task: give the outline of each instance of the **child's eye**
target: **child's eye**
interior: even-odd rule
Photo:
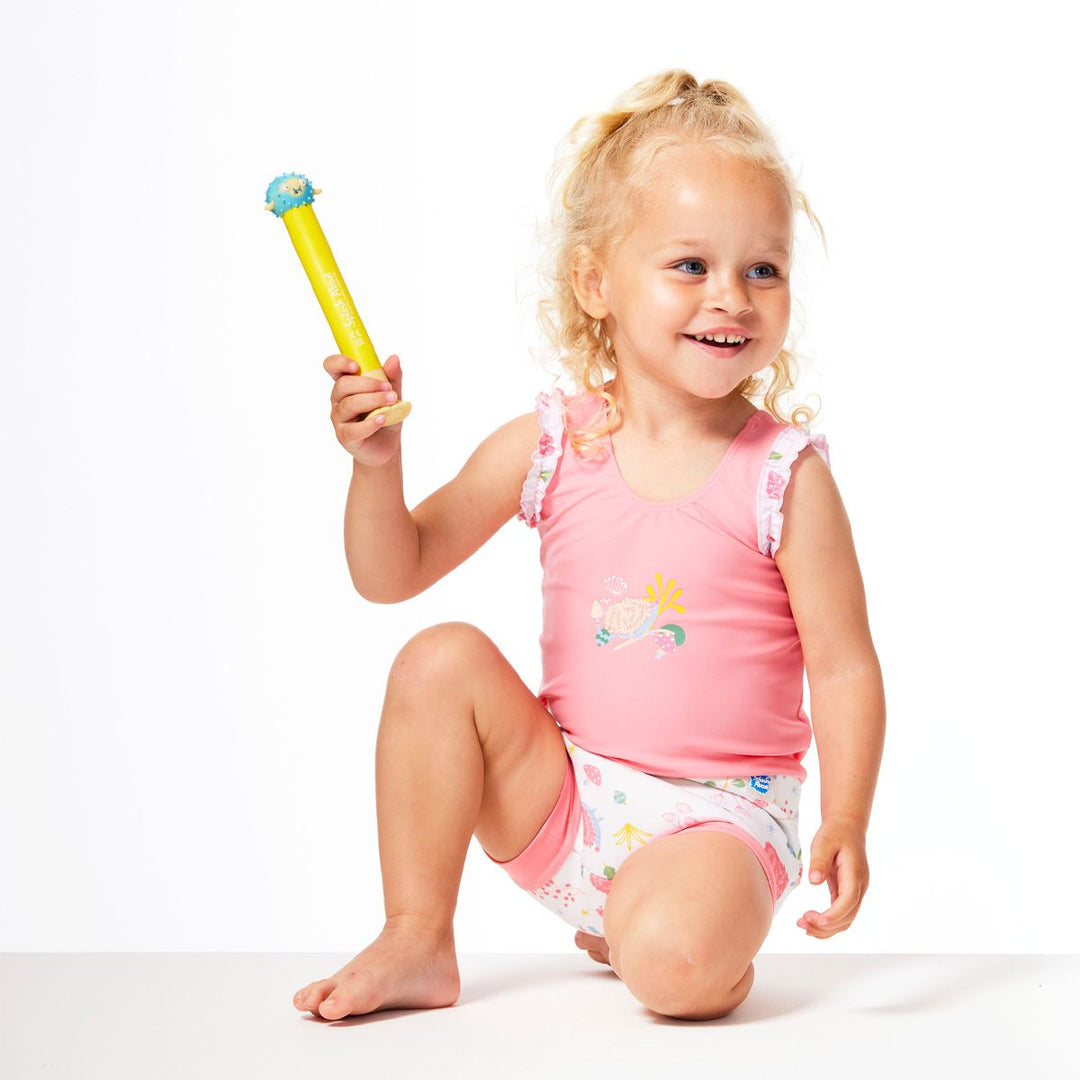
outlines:
[[[768,280],[779,275],[779,269],[771,264],[760,264],[752,269],[755,270],[767,269],[771,272],[766,276],[755,276],[755,280]],[[686,259],[675,265],[676,269],[692,264],[704,268],[704,264],[702,260],[698,259]],[[701,276],[701,274],[690,271],[693,276]]]
[[[676,263],[676,268],[690,264],[695,264],[703,267],[704,265],[702,261],[698,259],[686,259],[677,264]],[[692,276],[699,276],[701,275],[695,274]]]

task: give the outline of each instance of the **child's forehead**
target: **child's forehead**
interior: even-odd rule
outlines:
[[[631,214],[632,228],[639,241],[649,246],[692,246],[706,242],[718,232],[742,234],[759,246],[763,244],[782,254],[789,250],[793,219],[786,197],[773,185],[765,183],[729,187],[722,184],[699,185],[690,180],[675,177],[640,190]]]

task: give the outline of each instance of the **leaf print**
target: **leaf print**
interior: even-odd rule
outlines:
[[[650,832],[636,827],[629,823],[626,823],[623,828],[613,834],[613,839],[617,845],[625,845],[629,851],[633,851],[633,842],[635,841],[641,844],[647,842],[644,838],[653,836],[654,834]]]
[[[655,593],[652,586],[648,584],[646,594],[649,600],[659,604],[659,613],[671,609],[681,613],[685,612],[685,608],[681,605],[674,602],[682,593],[683,589],[675,589],[675,583],[674,578],[668,582],[667,591],[662,588],[662,575],[657,571],[656,576],[657,587]]]

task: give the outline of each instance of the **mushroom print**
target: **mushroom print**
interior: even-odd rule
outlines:
[[[675,580],[669,580],[665,590],[662,575],[657,571],[654,585],[647,584],[644,597],[624,596],[629,587],[627,580],[614,575],[603,579],[607,595],[593,602],[590,615],[596,622],[596,644],[602,648],[614,638],[622,639],[611,650],[617,651],[647,637],[654,647],[653,655],[656,660],[672,653],[685,642],[686,634],[682,627],[673,623],[661,623],[661,616],[668,611],[685,613],[683,605],[676,602],[684,590],[675,588]]]

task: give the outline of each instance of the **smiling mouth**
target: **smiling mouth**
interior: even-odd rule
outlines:
[[[688,340],[697,345],[708,347],[716,351],[735,351],[741,349],[750,343],[754,339],[746,338],[743,342],[730,344],[726,343],[717,343],[703,339],[704,340],[698,341],[692,335],[682,335]]]

